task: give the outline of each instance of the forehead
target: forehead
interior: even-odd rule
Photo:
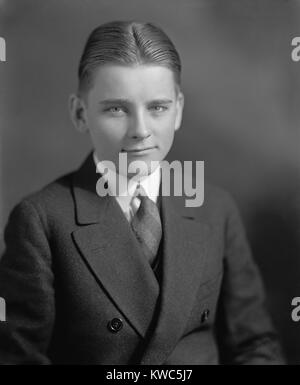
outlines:
[[[89,97],[106,98],[138,98],[141,100],[160,97],[174,97],[176,93],[176,85],[173,72],[169,69],[165,67],[156,65],[138,65],[140,64],[132,66],[108,65],[101,66],[94,72],[92,86],[89,92]]]

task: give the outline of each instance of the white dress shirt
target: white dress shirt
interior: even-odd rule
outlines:
[[[104,175],[103,176],[106,180],[108,184],[108,189],[111,189],[113,191],[117,191],[119,194],[115,197],[122,210],[128,221],[130,221],[139,207],[141,201],[137,198],[135,198],[136,191],[139,184],[143,187],[147,195],[152,201],[156,203],[159,194],[160,182],[161,176],[160,167],[157,167],[154,172],[146,176],[141,177],[139,181],[130,179],[126,183],[122,183],[118,184],[120,191],[116,190],[116,182],[117,180],[125,182],[127,178],[121,174],[117,174],[112,170]],[[94,161],[98,171],[102,174],[107,167],[105,166],[99,161],[95,151],[94,150],[93,157]],[[122,186],[127,186],[128,187],[127,191],[121,191]]]

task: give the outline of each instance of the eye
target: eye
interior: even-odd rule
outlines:
[[[114,106],[107,108],[105,111],[110,113],[114,115],[122,115],[127,112],[126,111],[124,107],[118,106]]]
[[[168,107],[161,105],[155,105],[150,108],[155,112],[156,112],[160,113],[165,111],[168,110]]]

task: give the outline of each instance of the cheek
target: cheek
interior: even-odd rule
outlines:
[[[98,117],[92,121],[90,125],[90,128],[95,139],[102,141],[106,143],[117,144],[122,141],[126,133],[126,126],[124,122],[120,120],[114,119],[115,120],[110,119],[106,119],[101,117]]]
[[[160,122],[158,126],[155,131],[155,134],[159,141],[164,147],[168,147],[172,144],[174,136],[175,130],[175,120],[173,116],[167,118]]]
[[[169,133],[164,136],[164,146],[163,144],[164,158],[170,150],[172,146],[174,138],[174,128],[173,130],[168,132]]]

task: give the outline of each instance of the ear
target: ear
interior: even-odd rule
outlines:
[[[73,123],[75,127],[79,132],[84,133],[88,131],[88,127],[86,113],[86,105],[83,99],[79,96],[75,94],[71,94],[69,98],[69,109],[71,120]]]
[[[183,111],[184,107],[184,96],[182,92],[180,90],[177,96],[176,107],[175,130],[176,131],[180,128],[182,120]]]

